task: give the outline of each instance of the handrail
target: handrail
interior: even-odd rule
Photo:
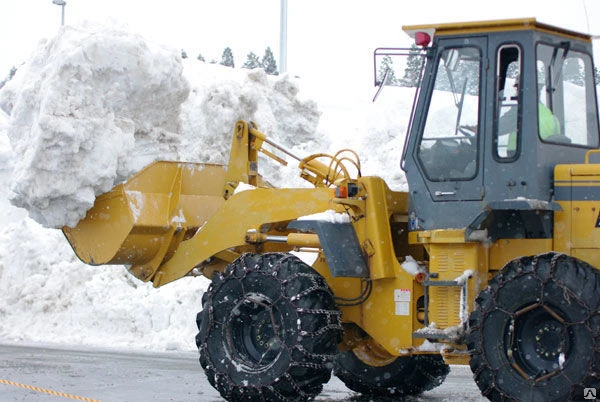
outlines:
[[[587,150],[585,157],[585,164],[589,164],[589,158],[590,154],[597,153],[595,154],[600,154],[600,149],[592,149],[588,151]]]

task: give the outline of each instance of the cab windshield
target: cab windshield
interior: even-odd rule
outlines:
[[[424,130],[417,151],[417,157],[426,176],[432,181],[465,180],[473,178],[477,172],[477,150],[478,112],[480,89],[481,53],[478,47],[468,47],[446,48],[437,61],[435,81],[428,109]]]
[[[570,49],[565,46],[553,46],[545,44],[538,44],[536,49],[537,57],[538,129],[538,133],[542,141],[551,143],[568,144],[577,146],[598,147],[598,129],[594,78],[591,58],[588,54]]]

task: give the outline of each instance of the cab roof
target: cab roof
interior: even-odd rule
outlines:
[[[573,39],[591,42],[592,37],[591,35],[565,29],[537,21],[535,18],[522,18],[520,19],[512,19],[477,21],[450,23],[415,25],[402,26],[402,28],[409,36],[414,37],[417,32],[424,32],[428,34],[432,37],[435,36],[459,35],[520,30],[535,30],[559,35]]]

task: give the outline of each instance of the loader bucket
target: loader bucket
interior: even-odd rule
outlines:
[[[223,192],[226,171],[223,165],[170,162],[162,161],[153,163],[107,193],[99,196],[85,217],[74,227],[64,227],[63,231],[78,257],[84,262],[91,265],[120,264],[143,267],[142,271],[133,273],[141,279],[148,280],[170,251],[174,249],[180,241],[193,235],[215,212],[224,203]]]

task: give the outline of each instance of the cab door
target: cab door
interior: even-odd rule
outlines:
[[[431,197],[434,202],[480,200],[484,197],[483,184],[482,156],[484,117],[484,97],[483,82],[485,62],[487,53],[487,40],[484,36],[456,39],[439,39],[437,51],[429,72],[433,78],[424,89],[425,98],[420,100],[422,106],[419,120],[415,121],[418,133],[412,139],[418,143],[413,144],[411,157]]]

